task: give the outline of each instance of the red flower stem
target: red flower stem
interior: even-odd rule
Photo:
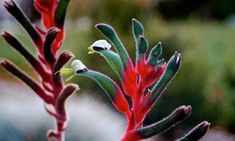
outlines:
[[[65,121],[61,121],[57,116],[55,117],[56,123],[56,128],[55,126],[56,134],[57,141],[64,141],[64,134],[65,130],[64,132],[65,128],[64,130],[65,126],[64,128],[65,124]],[[59,91],[54,83],[53,79],[51,79],[50,84],[52,87],[53,92],[54,96],[54,99],[57,99],[58,95],[61,93],[62,89],[59,89]],[[50,68],[51,74],[54,75],[54,69],[52,69],[56,66],[55,65],[51,65],[54,66]],[[55,110],[56,108],[56,104],[52,105],[54,108]],[[64,83],[60,84],[63,86],[61,87],[64,87]],[[58,113],[55,114],[58,115]],[[55,111],[57,111],[56,109]]]
[[[57,141],[64,141],[65,132],[64,131],[64,123],[61,123],[61,122],[57,120],[56,122],[57,122],[56,126],[57,132],[56,131],[57,136],[55,137],[57,137]]]

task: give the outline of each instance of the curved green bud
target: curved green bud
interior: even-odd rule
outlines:
[[[181,106],[176,109],[167,117],[162,120],[151,125],[137,130],[135,133],[142,137],[143,139],[148,138],[152,136],[156,135],[167,130],[173,126],[174,126],[186,118],[191,114],[191,106]]]
[[[156,65],[158,60],[159,60],[159,58],[162,53],[162,49],[161,42],[160,42],[152,48],[150,52],[149,56],[147,60],[148,64],[153,65],[151,66],[155,66]]]
[[[152,92],[151,99],[153,103],[156,102],[161,95],[163,93],[167,86],[174,77],[175,75],[178,71],[181,65],[182,58],[181,57],[180,53],[174,52],[176,53],[172,56],[168,62],[165,70],[159,81],[158,81],[152,89],[151,92]]]
[[[147,52],[148,46],[149,44],[147,40],[144,36],[140,36],[139,38],[138,45],[138,53],[143,54]]]
[[[144,56],[148,49],[149,44],[147,40],[144,36],[141,35],[141,37],[140,35],[137,43],[137,48],[136,57],[138,58],[135,58],[139,61],[145,58],[144,57]]]
[[[96,28],[100,30],[100,32],[102,32],[112,43],[120,56],[124,69],[125,68],[130,64],[132,63],[130,59],[129,55],[125,48],[123,44],[117,35],[115,30],[109,25],[102,23],[96,25]]]
[[[195,127],[187,134],[182,138],[175,141],[197,141],[201,139],[208,131],[210,126],[210,123],[206,121],[203,122],[199,124]]]
[[[143,35],[144,35],[144,28],[142,24],[137,20],[133,18],[132,21],[132,29],[134,37],[136,41],[136,43],[137,43],[140,36]]]

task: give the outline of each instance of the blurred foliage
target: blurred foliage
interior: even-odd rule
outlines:
[[[233,0],[184,0],[162,0],[156,1],[152,1],[155,2],[152,7],[153,10],[160,13],[165,19],[183,19],[188,18],[191,16],[195,16],[201,19],[225,19],[232,15],[235,11],[234,6],[235,8],[235,1]]]
[[[186,23],[179,23],[175,22],[170,24],[163,22],[152,22],[147,26],[150,32],[151,24],[161,28],[152,29],[150,34],[156,33],[159,37],[157,39],[162,41],[164,47],[166,47],[163,54],[172,54],[174,50],[179,50],[183,55],[183,63],[180,71],[162,99],[159,105],[156,106],[155,111],[152,111],[152,114],[159,115],[161,119],[163,113],[162,110],[165,110],[169,112],[176,106],[183,104],[190,104],[193,108],[192,117],[187,121],[191,124],[199,120],[207,119],[215,125],[219,125],[227,127],[234,132],[235,118],[234,119],[235,110],[235,106],[234,102],[235,98],[234,92],[235,88],[234,82],[235,74],[234,51],[235,51],[233,37],[235,34],[235,29],[227,26],[226,24],[192,22],[190,21]],[[151,118],[152,121],[157,119]]]
[[[147,15],[150,16],[148,12],[149,8],[149,0],[111,0],[113,1],[107,0],[80,0],[78,1],[72,1],[70,7],[70,15],[71,19],[75,20],[79,17],[86,16],[88,15],[92,19],[92,23],[95,24],[98,22],[105,22],[117,27],[122,33],[127,31],[127,29],[131,29],[130,28],[129,24],[124,24],[124,22],[129,21],[131,18],[136,17],[142,18]]]
[[[207,20],[213,19],[217,19],[222,20],[234,15],[235,11],[234,6],[235,8],[235,1],[233,0],[173,0],[111,0],[113,1],[107,0],[80,0],[78,1],[73,1],[70,7],[71,19],[75,19],[80,16],[91,15],[94,21],[102,21],[106,20],[113,24],[121,25],[120,23],[129,19],[137,16],[142,18],[147,16],[149,17],[155,15],[160,15],[165,19],[180,19],[195,18]]]

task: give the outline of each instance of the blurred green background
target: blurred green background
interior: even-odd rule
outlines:
[[[145,122],[149,124],[161,119],[172,111],[178,106],[183,105],[192,105],[193,109],[192,115],[178,128],[184,129],[192,127],[201,121],[206,120],[212,123],[212,128],[221,130],[230,136],[235,133],[235,0],[142,0],[75,0],[71,2],[67,16],[66,30],[67,30],[66,38],[63,44],[63,49],[70,50],[77,55],[75,57],[81,60],[90,68],[104,73],[116,79],[115,74],[104,60],[98,55],[88,55],[87,47],[97,40],[105,38],[94,27],[96,23],[104,22],[110,24],[115,28],[133,59],[135,54],[134,40],[131,29],[131,18],[135,18],[141,21],[145,28],[145,35],[148,39],[151,47],[152,47],[161,40],[163,47],[163,59],[168,60],[175,50],[181,52],[183,57],[183,63],[181,69],[163,96],[150,113]],[[91,96],[111,105],[104,93],[98,85],[92,81],[82,78],[75,78],[71,81],[78,83],[81,89],[77,95],[81,95],[88,90]],[[26,71],[30,73],[31,69],[21,56],[13,50],[0,38],[0,57],[8,58],[23,68],[27,68]],[[16,34],[31,50],[36,52],[29,38],[18,25],[8,29]],[[1,81],[7,80],[13,78],[0,69]],[[34,22],[39,23],[37,13],[30,16]],[[177,130],[173,129],[172,138]],[[2,30],[7,26],[2,26]],[[231,141],[235,139],[231,137]]]

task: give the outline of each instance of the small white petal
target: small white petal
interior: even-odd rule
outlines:
[[[85,70],[88,68],[79,60],[74,60],[71,64],[72,69],[73,67],[74,73],[75,73],[79,71]]]
[[[91,45],[92,49],[94,47],[103,49],[107,50],[105,49],[109,50],[111,47],[111,45],[105,40],[99,40],[95,42]]]

